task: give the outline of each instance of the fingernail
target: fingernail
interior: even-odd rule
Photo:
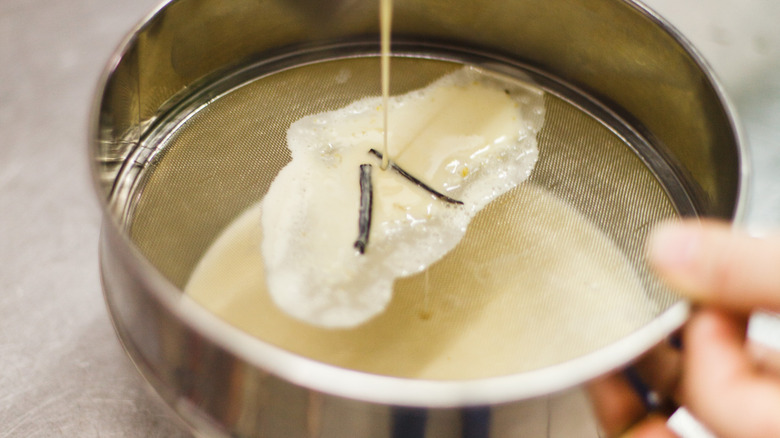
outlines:
[[[669,223],[658,226],[653,232],[649,241],[648,261],[663,274],[676,274],[686,271],[694,262],[700,239],[698,229],[692,226],[675,223]]]

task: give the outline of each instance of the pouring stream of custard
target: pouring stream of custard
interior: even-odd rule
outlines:
[[[380,22],[381,44],[381,78],[383,118],[383,156],[381,166],[382,171],[387,169],[389,161],[388,140],[388,113],[389,99],[390,77],[390,44],[392,17],[392,0],[380,0]]]

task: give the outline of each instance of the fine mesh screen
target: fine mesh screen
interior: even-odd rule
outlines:
[[[553,93],[545,94],[546,120],[539,137],[539,160],[530,179],[483,210],[472,222],[464,239],[451,253],[422,273],[396,281],[393,300],[385,313],[354,329],[334,330],[315,328],[288,317],[273,306],[265,289],[260,248],[262,233],[258,204],[278,171],[290,160],[284,138],[290,123],[308,114],[336,109],[365,96],[379,94],[379,62],[374,56],[320,62],[278,72],[235,87],[194,110],[173,131],[150,139],[161,152],[148,165],[133,208],[129,234],[149,260],[176,285],[228,322],[268,342],[327,363],[380,374],[436,379],[469,379],[521,372],[556,364],[596,350],[640,328],[677,300],[651,276],[643,262],[643,243],[652,223],[676,215],[676,207],[652,172],[622,135],[620,126],[610,126]],[[419,88],[462,65],[454,62],[397,57],[393,62],[392,90],[395,95]]]

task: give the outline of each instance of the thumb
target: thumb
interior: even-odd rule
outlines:
[[[746,312],[757,307],[780,310],[780,235],[764,238],[754,238],[725,224],[711,221],[684,221],[664,224],[656,228],[649,239],[648,260],[657,272],[672,287],[693,300]]]

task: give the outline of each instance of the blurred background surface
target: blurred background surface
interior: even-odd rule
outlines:
[[[112,52],[130,28],[156,6],[158,0],[0,0],[0,232],[0,437],[185,437],[160,402],[145,387],[117,342],[102,299],[97,256],[100,212],[89,182],[85,154],[88,114],[98,77]],[[780,225],[780,62],[780,3],[773,0],[646,0],[646,4],[666,18],[695,45],[713,67],[740,116],[750,146],[753,168],[753,185],[746,225],[758,232]],[[594,436],[595,431],[582,431],[584,436]]]

